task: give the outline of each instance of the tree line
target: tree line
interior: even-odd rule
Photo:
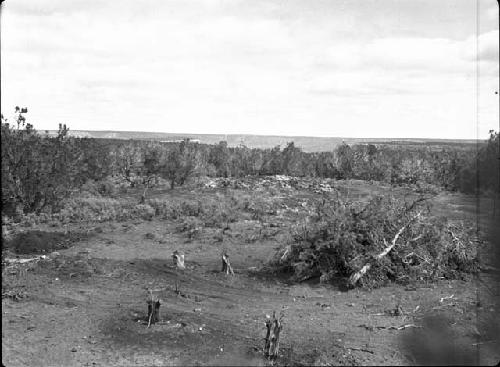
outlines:
[[[119,177],[134,187],[142,187],[144,199],[148,190],[161,178],[168,180],[171,188],[183,185],[192,176],[233,177],[268,175],[281,175],[343,179],[375,180],[395,184],[432,184],[447,190],[475,193],[479,190],[498,192],[499,183],[498,158],[498,133],[491,131],[489,140],[479,148],[458,146],[394,146],[373,144],[341,145],[332,151],[310,153],[304,152],[291,141],[282,150],[279,146],[269,149],[249,148],[245,146],[230,147],[223,141],[214,145],[199,144],[185,140],[179,143],[168,143],[134,140],[100,139],[70,137],[66,125],[60,125],[58,135],[52,137],[38,133],[25,119],[26,109],[16,107],[17,117],[12,125],[2,117],[1,131],[2,155],[2,214],[9,216],[16,212],[35,213],[45,210],[56,211],[62,200],[90,180],[99,181],[109,177]]]

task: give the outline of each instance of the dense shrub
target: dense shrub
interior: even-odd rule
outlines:
[[[63,223],[77,222],[82,221],[93,221],[102,222],[110,220],[120,220],[121,218],[130,216],[129,212],[130,210],[121,202],[115,199],[99,197],[76,197],[66,201],[64,207],[57,213],[53,215],[53,218]]]
[[[176,219],[182,215],[179,204],[170,200],[154,198],[155,199],[149,199],[147,202],[148,205],[153,208],[155,212],[155,216],[165,219]]]
[[[475,271],[477,262],[476,247],[470,242],[471,234],[466,232],[465,227],[451,227],[445,218],[435,218],[429,217],[423,201],[409,204],[400,199],[379,196],[372,198],[367,204],[346,202],[339,199],[325,198],[320,201],[316,201],[307,218],[293,229],[291,243],[279,252],[270,264],[275,271],[290,272],[292,281],[301,281],[318,276],[323,282],[335,279],[347,279],[368,263],[371,267],[367,273],[358,283],[363,286],[377,286],[389,281],[404,282],[436,278],[442,276],[455,276],[459,274]],[[377,260],[374,258],[390,245],[395,237],[397,243],[388,254]]]
[[[479,148],[471,158],[468,164],[463,166],[459,176],[457,184],[460,191],[472,194],[485,193],[483,192],[494,193],[500,196],[500,146],[499,133],[492,130],[486,145]]]
[[[68,238],[64,233],[54,232],[46,232],[37,230],[35,231],[22,232],[15,236],[12,240],[7,242],[6,247],[12,250],[17,254],[41,254],[51,252],[68,247]]]
[[[132,209],[132,214],[134,217],[143,219],[148,220],[152,220],[155,214],[155,209],[149,205],[147,204],[137,204],[139,205],[135,205]]]
[[[198,238],[201,233],[204,226],[204,225],[203,221],[196,217],[185,216],[182,220],[177,229],[181,232],[184,232],[190,241],[191,240],[197,238]]]
[[[199,201],[198,200],[194,201],[174,200],[168,199],[160,199],[156,198],[154,199],[149,199],[147,203],[154,211],[154,215],[164,219],[176,219],[181,218],[185,216],[189,216],[198,217],[204,214],[206,205]]]
[[[168,181],[171,187],[183,185],[193,176],[214,175],[225,177],[243,177],[249,175],[287,175],[299,177],[316,177],[383,181],[396,185],[415,185],[423,192],[440,188],[448,190],[460,190],[468,193],[499,192],[499,134],[491,131],[489,140],[475,145],[424,145],[412,144],[385,145],[366,144],[350,145],[342,144],[333,151],[317,153],[305,153],[291,141],[282,150],[280,146],[269,149],[252,149],[245,147],[228,147],[224,141],[216,145],[206,145],[185,141],[178,143],[77,138],[69,137],[65,126],[60,128],[58,137],[41,136],[22,117],[17,124],[26,128],[16,130],[3,121],[1,126],[2,172],[2,214],[15,217],[30,213],[56,212],[62,208],[64,200],[73,192],[81,188],[92,196],[114,196],[117,192],[117,179],[127,182],[130,187],[143,187],[142,204],[146,203],[148,189],[161,183],[161,179]],[[155,212],[162,209],[155,207]]]
[[[14,130],[8,124],[2,123],[1,129],[2,165],[2,213],[11,216],[15,216],[21,213],[39,213],[44,210],[55,211],[59,210],[63,201],[73,190],[78,188],[88,180],[99,180],[104,178],[108,175],[107,156],[105,146],[100,142],[90,139],[79,139],[66,137],[67,129],[61,130],[57,137],[47,137],[39,135],[32,128],[24,130]]]

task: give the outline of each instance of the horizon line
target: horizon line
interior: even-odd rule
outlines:
[[[133,133],[156,134],[183,135],[200,135],[223,136],[253,136],[266,137],[289,138],[305,138],[328,139],[344,139],[385,140],[389,139],[392,140],[428,140],[451,141],[481,141],[489,138],[450,138],[428,137],[398,137],[394,138],[390,137],[365,137],[331,136],[303,135],[286,135],[268,134],[246,133],[185,133],[167,132],[151,131],[129,130],[101,130],[79,129],[73,129],[69,128],[69,132],[81,132],[112,133]],[[53,129],[34,129],[37,131],[43,131],[56,132],[59,130]]]

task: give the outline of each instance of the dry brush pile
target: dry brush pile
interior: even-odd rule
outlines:
[[[278,252],[270,264],[272,271],[291,273],[291,281],[302,281],[319,276],[322,283],[338,280],[350,287],[359,286],[376,287],[391,281],[401,283],[433,280],[439,278],[455,278],[477,271],[477,241],[473,240],[474,236],[473,229],[461,223],[453,223],[444,218],[432,217],[427,200],[421,199],[408,203],[401,199],[390,196],[377,196],[363,204],[344,201],[338,197],[325,196],[322,200],[317,200],[306,219],[294,227],[290,243]]]

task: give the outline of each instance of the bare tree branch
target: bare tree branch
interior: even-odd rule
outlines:
[[[383,239],[385,247],[383,251],[379,254],[373,257],[373,260],[378,261],[389,253],[396,245],[398,239],[403,232],[409,225],[412,222],[417,219],[421,216],[421,212],[419,212],[414,216],[402,227],[398,231],[392,240],[390,245],[388,245],[386,240]],[[369,262],[362,267],[359,271],[351,275],[349,279],[349,285],[354,286],[370,269],[373,263]]]

